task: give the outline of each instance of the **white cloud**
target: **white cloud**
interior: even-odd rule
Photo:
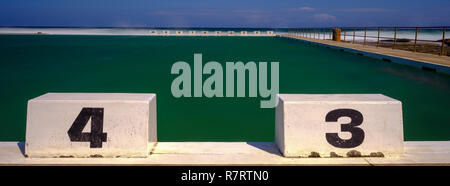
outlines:
[[[340,12],[386,12],[397,11],[393,9],[376,8],[353,8],[349,9],[337,9],[333,11]]]
[[[156,11],[152,12],[153,15],[168,16],[203,16],[214,15],[214,10],[203,10],[185,11],[167,11],[161,10],[163,11]]]
[[[336,19],[336,17],[332,15],[328,14],[315,14],[314,16],[313,14],[313,19],[320,22],[326,22],[335,21]]]
[[[270,13],[270,11],[261,10],[253,9],[241,9],[237,10],[233,10],[232,12],[236,13],[251,14],[261,14]]]
[[[306,7],[301,7],[295,8],[292,10],[297,11],[314,11],[315,9],[310,7],[304,6]]]

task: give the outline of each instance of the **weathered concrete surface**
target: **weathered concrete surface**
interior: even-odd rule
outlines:
[[[149,32],[149,36],[247,36],[268,37],[273,37],[277,35],[272,31],[255,31],[251,32],[245,31],[236,32],[232,31],[204,31],[190,30],[185,32],[180,30],[175,31],[161,30],[150,30]]]
[[[381,152],[383,156],[396,156],[403,153],[403,130],[402,109],[401,102],[380,94],[278,94],[279,104],[276,109],[276,119],[275,136],[276,142],[284,156],[289,157],[298,157],[319,156],[323,157],[338,156],[355,156],[360,154],[363,156],[375,156]]]
[[[419,68],[427,67],[428,68],[434,69],[438,72],[450,74],[450,57],[444,56],[440,56],[435,54],[421,53],[417,52],[415,53],[410,51],[387,48],[381,47],[371,46],[359,44],[355,44],[342,42],[338,42],[330,40],[315,39],[295,36],[289,35],[283,35],[282,37],[297,39],[326,46],[331,47],[345,51],[356,53],[361,53],[369,57],[377,58],[392,61],[392,62],[416,67]]]
[[[275,143],[267,142],[159,142],[154,146],[150,145],[149,148],[153,149],[150,155],[146,158],[25,158],[23,152],[23,143],[13,142],[0,142],[0,165],[103,165],[361,165],[365,166],[376,165],[443,165],[450,166],[450,141],[435,141],[433,142],[405,142],[405,152],[402,156],[396,157],[386,157],[382,158],[374,157],[348,158],[287,158],[282,156]]]
[[[156,94],[127,94],[105,93],[49,93],[39,97],[29,100],[28,104],[26,141],[25,148],[27,156],[32,157],[88,157],[92,156],[109,157],[146,157],[151,149],[148,148],[149,142],[156,142],[157,137],[156,132]],[[99,112],[95,115],[92,115],[94,108]],[[91,131],[97,126],[103,129]],[[76,126],[78,126],[78,130],[70,131]],[[94,135],[96,131],[100,131],[101,134]]]

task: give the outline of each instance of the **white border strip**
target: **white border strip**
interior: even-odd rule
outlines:
[[[421,142],[405,142],[405,152],[402,156],[396,157],[379,157],[343,158],[286,158],[281,155],[275,143],[269,142],[160,142],[152,145],[152,151],[148,158],[26,158],[23,154],[23,143],[13,142],[0,142],[0,165],[6,166],[17,165],[364,165],[368,166],[373,165],[443,165],[450,166],[450,141],[423,141]]]

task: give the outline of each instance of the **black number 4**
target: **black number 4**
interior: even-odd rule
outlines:
[[[107,142],[107,133],[103,133],[103,115],[104,108],[83,108],[77,117],[68,131],[68,134],[71,142],[90,142],[90,148],[102,148],[102,142]],[[84,133],[82,132],[88,122],[91,117],[91,133]]]
[[[343,117],[350,117],[352,122],[345,124],[341,124],[341,132],[350,132],[352,136],[350,139],[341,139],[337,133],[326,133],[326,139],[328,143],[336,147],[341,148],[353,148],[359,146],[363,141],[365,137],[365,134],[363,130],[357,126],[361,125],[363,121],[363,115],[359,111],[351,109],[338,109],[331,111],[327,114],[325,118],[326,122],[337,122],[338,118]]]

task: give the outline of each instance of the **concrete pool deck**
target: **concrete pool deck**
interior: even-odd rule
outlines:
[[[445,56],[441,56],[433,54],[414,52],[403,50],[380,47],[359,44],[355,44],[343,42],[338,42],[330,40],[317,39],[307,38],[297,36],[289,35],[280,35],[280,37],[288,38],[292,39],[296,39],[324,46],[358,54],[379,59],[386,61],[412,66],[419,68],[425,69],[434,70],[441,73],[450,74],[450,57]]]
[[[152,150],[150,154],[147,158],[26,158],[23,154],[23,143],[13,142],[0,142],[0,166],[25,165],[155,165],[231,165],[269,166],[292,165],[325,165],[346,166],[351,165],[366,166],[389,165],[441,165],[450,166],[450,141],[425,141],[421,142],[404,142],[405,153],[401,156],[395,157],[387,157],[331,158],[286,158],[281,155],[275,143],[269,142],[159,142],[152,145]]]

